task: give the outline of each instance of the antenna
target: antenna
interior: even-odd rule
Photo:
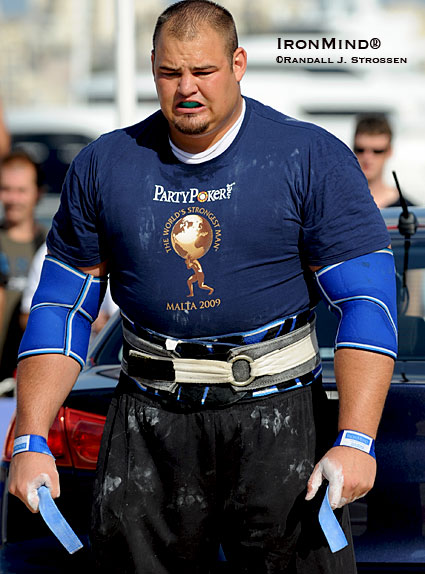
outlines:
[[[407,203],[402,193],[398,180],[397,176],[395,171],[391,171],[400,197],[400,202],[402,209],[402,213],[400,214],[398,228],[400,232],[405,238],[409,238],[416,233],[418,225],[416,215],[408,210]]]

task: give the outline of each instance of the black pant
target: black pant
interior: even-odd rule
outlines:
[[[92,540],[100,571],[134,574],[207,574],[212,571],[221,545],[234,573],[306,573],[352,574],[356,571],[352,545],[336,554],[331,554],[318,522],[318,511],[323,493],[310,502],[305,502],[306,483],[314,466],[317,444],[311,386],[271,396],[258,401],[240,402],[224,408],[179,412],[139,393],[122,393],[119,385],[109,413],[102,444],[95,490]],[[347,513],[345,509],[337,513],[351,542]]]

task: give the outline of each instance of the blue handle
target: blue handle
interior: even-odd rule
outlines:
[[[331,507],[329,500],[329,487],[328,485],[319,513],[319,522],[332,552],[334,553],[342,549],[348,545],[348,543],[344,533]]]
[[[53,533],[70,554],[74,553],[84,546],[67,522],[57,507],[51,496],[50,491],[45,485],[38,487],[39,505],[39,509],[42,516],[47,525]]]

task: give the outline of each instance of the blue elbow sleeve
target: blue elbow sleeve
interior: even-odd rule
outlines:
[[[33,355],[44,354],[61,354],[75,358],[83,368],[85,363],[91,330],[91,324],[96,318],[106,290],[107,278],[98,278],[84,273],[48,255],[45,259],[38,288],[33,298],[29,319],[19,350],[18,359]]]
[[[323,298],[329,307],[339,317],[339,324],[334,348],[352,347],[380,353],[388,355],[395,359],[397,355],[397,312],[395,271],[393,255],[391,249],[384,249],[379,251],[362,256],[320,269],[315,275]]]

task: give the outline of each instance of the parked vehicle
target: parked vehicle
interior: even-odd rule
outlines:
[[[399,232],[399,207],[382,210],[391,236],[397,270],[399,325],[399,355],[376,443],[378,473],[375,487],[367,496],[350,505],[354,542],[360,572],[419,572],[425,569],[425,280],[425,209],[415,209],[419,225],[411,225],[406,236]],[[49,445],[55,457],[61,477],[61,495],[57,502],[62,512],[80,537],[87,542],[93,478],[105,416],[118,378],[122,344],[120,318],[116,315],[110,320],[89,351],[89,359],[73,390],[58,413],[49,435]],[[1,523],[0,572],[17,574],[39,572],[55,574],[74,571],[91,571],[88,546],[70,558],[48,531],[39,515],[31,514],[19,500],[7,494],[7,478],[13,442],[13,426],[12,422],[0,467],[0,507]],[[324,381],[335,422],[337,416],[338,398],[332,365],[336,320],[321,304],[318,309],[318,333],[324,368]],[[226,565],[218,563],[217,569],[225,569]]]
[[[102,134],[117,128],[116,112],[112,105],[86,106],[75,107],[7,109],[5,113],[6,122],[12,138],[12,149],[21,149],[30,154],[41,167],[44,181],[44,193],[36,209],[36,218],[47,227],[50,227],[52,218],[59,205],[59,197],[65,176],[71,162],[81,149]],[[140,104],[137,109],[138,119],[142,120],[157,109],[158,105],[148,104]]]

